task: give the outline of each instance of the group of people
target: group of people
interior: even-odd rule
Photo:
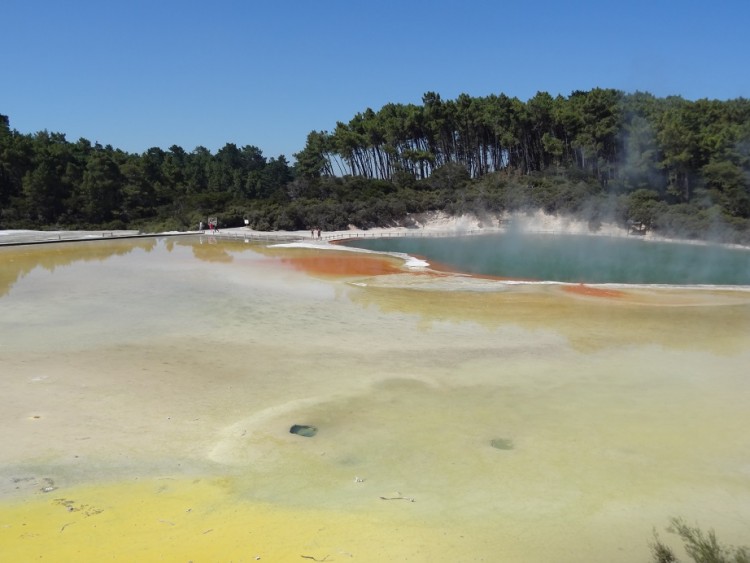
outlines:
[[[208,225],[208,230],[210,230],[212,234],[220,232],[218,226],[218,222],[215,223],[209,220]],[[203,221],[199,221],[199,231],[202,232],[204,231],[204,225]]]
[[[318,227],[313,227],[311,230],[311,238],[315,239],[316,238],[320,239],[321,237],[321,229]]]

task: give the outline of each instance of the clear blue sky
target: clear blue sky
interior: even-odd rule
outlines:
[[[504,93],[525,101],[539,91],[567,96],[573,91],[597,87],[647,91],[657,96],[680,95],[690,100],[750,97],[750,0],[739,0],[517,1],[398,1],[360,2],[356,0],[197,1],[149,0],[1,0],[0,17],[0,113],[10,116],[11,127],[25,134],[45,130],[63,133],[72,143],[82,137],[138,154],[154,146],[166,149],[175,143],[190,152],[199,144],[215,152],[226,143],[258,146],[267,158],[284,155],[290,160],[303,148],[309,131],[333,129],[337,121],[348,122],[356,113],[391,102],[420,104],[423,93],[433,90],[446,99]]]

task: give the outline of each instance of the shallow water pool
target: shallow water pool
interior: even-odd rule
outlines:
[[[555,285],[509,285],[482,279],[479,292],[461,276],[385,268],[382,257],[345,251],[281,248],[195,237],[0,248],[0,390],[4,405],[0,418],[0,545],[15,561],[74,554],[80,559],[263,560],[333,559],[439,561],[646,561],[653,528],[663,529],[673,515],[713,528],[726,543],[745,544],[750,513],[747,367],[750,363],[750,295],[744,291],[626,288],[616,295],[566,291]],[[289,433],[293,424],[316,427],[312,438]]]
[[[371,250],[397,252],[419,256],[459,271],[506,278],[545,281],[597,283],[696,285],[750,285],[750,250],[725,246],[651,241],[634,238],[575,235],[555,235],[510,232],[501,234],[455,237],[420,237],[352,239],[343,244]]]

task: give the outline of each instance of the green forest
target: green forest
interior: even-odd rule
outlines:
[[[672,236],[750,243],[750,99],[688,101],[676,95],[660,99],[648,93],[596,88],[555,97],[541,91],[526,102],[502,94],[444,100],[438,93],[426,92],[421,105],[389,103],[376,111],[368,108],[327,131],[310,131],[293,164],[283,155],[268,158],[255,146],[228,143],[214,154],[201,145],[189,152],[176,144],[165,150],[155,147],[137,155],[84,139],[68,142],[64,133],[39,132],[27,135],[11,128],[10,116],[0,115],[0,229],[138,229],[144,232],[194,229],[209,216],[218,216],[221,227],[248,225],[259,230],[299,230],[317,226],[329,230],[405,224],[410,214],[439,210],[454,215],[469,213],[482,217],[507,212],[539,210],[587,219],[593,230],[604,220]]]

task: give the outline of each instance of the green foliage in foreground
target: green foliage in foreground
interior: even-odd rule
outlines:
[[[718,541],[714,531],[710,529],[706,534],[697,527],[692,527],[679,518],[672,518],[670,526],[666,529],[671,533],[676,534],[681,538],[687,555],[696,563],[750,563],[750,548],[744,546],[738,547],[721,545]],[[654,533],[654,541],[650,544],[653,563],[677,563],[680,561],[669,546],[662,542],[655,530]]]

